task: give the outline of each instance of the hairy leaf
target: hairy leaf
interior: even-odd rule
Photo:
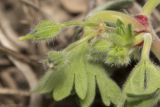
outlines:
[[[62,81],[63,81],[63,72],[53,69],[51,69],[47,72],[46,73],[40,81],[37,86],[33,91],[41,93],[50,93],[56,85]]]
[[[55,66],[62,65],[60,66],[65,66],[70,63],[70,57],[68,52],[60,51],[52,51],[48,52],[48,62],[54,64]]]
[[[83,59],[82,58],[78,60],[75,61],[78,61],[74,63],[74,67],[76,68],[75,71],[75,88],[76,92],[80,98],[80,99],[84,99],[86,97],[87,91],[87,74],[85,70],[84,63]]]
[[[65,69],[62,69],[64,74],[62,75],[64,75],[63,80],[61,83],[56,85],[53,91],[53,98],[57,101],[58,101],[62,100],[70,95],[73,88],[74,78],[74,71],[70,65],[68,64],[67,68],[66,66]],[[60,76],[59,78],[61,78]]]
[[[111,102],[115,104],[116,106],[119,101],[119,99],[121,95],[121,91],[120,89],[115,82],[112,82],[114,81],[110,79],[106,74],[104,70],[99,70],[99,73],[98,71],[96,77],[97,83],[99,88],[103,103],[107,106],[109,106]]]
[[[138,65],[134,68],[127,81],[124,87],[124,92],[125,92],[127,96],[126,101],[129,101],[126,104],[130,105],[126,107],[151,107],[157,103],[159,94],[160,82],[160,71],[159,67],[155,66],[151,61],[147,60],[141,60]]]
[[[82,100],[86,97],[87,91],[87,73],[85,67],[85,58],[86,50],[84,46],[87,46],[82,44],[82,46],[79,46],[76,51],[75,53],[77,53],[76,57],[74,57],[74,59],[72,61],[74,68],[73,68],[75,71],[75,90],[80,99],[82,99]]]
[[[157,90],[160,86],[160,77],[159,68],[158,68],[150,62],[143,61],[139,63],[134,69],[130,75],[130,76],[127,82],[125,88],[126,86],[126,92],[129,93],[138,94],[136,95],[143,94],[147,94],[152,93]]]
[[[88,87],[86,96],[84,100],[81,100],[81,106],[84,107],[90,107],[94,100],[96,92],[96,86],[95,75],[91,72],[94,72],[93,67],[89,67],[87,63],[87,69],[86,67],[87,71],[88,83]]]

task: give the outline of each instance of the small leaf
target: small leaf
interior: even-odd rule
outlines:
[[[70,63],[68,67],[67,65],[68,69],[68,70],[66,71],[71,72],[73,73],[69,75],[74,75],[75,78],[74,79],[75,81],[74,82],[75,90],[80,99],[83,100],[86,96],[88,87],[88,83],[86,67],[85,68],[86,52],[87,46],[86,46],[87,44],[86,43],[82,43],[82,44],[78,46],[74,49],[72,50],[68,56],[70,59]]]
[[[136,105],[136,107],[151,107],[156,104],[158,100],[157,101],[157,96],[159,96],[160,95],[159,91],[160,85],[160,71],[159,67],[155,66],[150,60],[144,60],[144,59],[139,62],[139,63],[133,70],[128,79],[124,87],[124,92],[125,92],[127,96],[126,101],[128,101],[128,103],[133,103],[130,105]]]
[[[76,49],[75,51],[79,52],[76,56],[72,61],[73,67],[74,65],[73,69],[75,70],[75,90],[80,99],[82,99],[82,100],[86,97],[87,91],[87,84],[88,86],[87,81],[87,73],[85,67],[84,60],[85,62],[85,56],[84,58],[85,54],[85,49],[83,50],[84,47],[82,47],[84,46],[80,47],[80,49]]]
[[[95,71],[90,71],[92,69],[87,68],[89,71],[87,71],[88,83],[88,85],[87,94],[84,100],[81,100],[81,106],[84,107],[90,107],[94,100],[96,92],[96,86],[95,75],[94,75],[90,72],[94,72]]]
[[[147,61],[141,61],[133,70],[129,77],[129,78],[125,86],[127,88],[125,89],[127,93],[140,94],[140,95],[144,94],[148,94],[152,93],[160,87],[160,75],[158,67],[156,67],[156,66],[151,63],[153,62]]]
[[[62,100],[70,95],[73,88],[74,76],[74,74],[73,69],[69,69],[73,67],[70,67],[70,65],[67,65],[69,66],[65,67],[65,69],[63,69],[64,76],[63,80],[65,80],[59,84],[56,85],[53,91],[53,96],[56,101],[58,101]],[[61,78],[60,76],[59,78]]]
[[[60,76],[64,73],[57,70],[53,69],[55,70],[51,69],[47,72],[46,73],[42,78],[35,89],[32,90],[39,93],[47,93],[51,92],[56,85],[57,84],[59,84],[57,83],[62,81],[60,80],[64,78]]]
[[[116,85],[116,83],[107,76],[104,70],[100,70],[102,71],[97,72],[96,78],[98,86],[98,88],[99,88],[103,103],[107,106],[109,106],[111,102],[115,104],[116,105],[118,104],[121,94],[120,88]]]
[[[52,51],[48,52],[48,62],[54,64],[55,66],[59,65],[64,66],[66,66],[70,61],[69,53],[68,52],[60,51]]]
[[[27,35],[20,38],[20,40],[30,40],[28,39],[37,40],[45,40],[53,38],[55,38],[62,28],[62,25],[48,20],[44,20],[46,21],[42,21],[36,26],[35,27],[31,33],[27,34]]]
[[[96,91],[96,75],[99,71],[100,72],[104,70],[103,67],[98,64],[90,62],[87,60],[85,60],[85,65],[88,77],[88,89],[87,94],[84,100],[81,100],[81,103],[82,107],[90,107],[95,97]]]

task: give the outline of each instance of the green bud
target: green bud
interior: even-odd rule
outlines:
[[[90,45],[88,58],[89,60],[98,62],[101,61],[99,62],[104,62],[104,60],[107,54],[107,52],[111,46],[113,44],[110,42],[105,38],[101,37],[102,38],[95,38],[95,39],[91,41]]]
[[[70,62],[69,59],[69,54],[67,52],[61,51],[50,51],[48,54],[48,61],[49,63],[53,63],[55,65],[59,65],[59,64],[63,65],[64,64],[65,65],[69,63]]]
[[[53,38],[55,38],[60,31],[63,27],[62,24],[60,24],[50,21],[46,20],[39,23],[39,24],[35,26],[36,27],[32,30],[33,31],[28,34],[20,38],[20,40],[47,40]]]
[[[126,26],[126,25],[123,24],[121,20],[117,20],[116,24],[116,28],[114,32],[109,33],[109,40],[113,42],[115,44],[119,46],[131,47],[133,44],[134,37],[133,32],[132,26],[130,24]]]
[[[105,63],[113,65],[125,65],[129,64],[130,60],[130,58],[129,49],[123,47],[115,46],[111,48],[110,49],[107,53],[107,56],[105,60]]]

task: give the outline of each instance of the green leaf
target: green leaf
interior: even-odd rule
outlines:
[[[137,98],[139,97],[135,98],[132,98],[130,102],[126,103],[127,105],[127,107],[154,107],[157,103],[159,99],[159,95],[160,95],[159,89],[151,95],[148,96],[142,99]]]
[[[86,50],[83,44],[81,45],[83,46],[76,47],[78,48],[74,51],[77,51],[74,53],[77,53],[73,60],[72,59],[73,68],[71,68],[75,70],[75,90],[80,99],[82,99],[82,100],[86,97],[87,91],[87,84],[88,86],[87,81],[87,73],[85,67],[85,62],[84,64],[85,60],[85,56]]]
[[[53,38],[55,38],[62,28],[63,26],[60,24],[53,22],[54,21],[44,20],[46,21],[42,21],[37,25],[36,25],[32,32],[28,34],[27,35],[20,38],[20,40],[30,40],[28,39],[35,40],[47,40]]]
[[[85,68],[77,68],[75,74],[75,88],[76,92],[80,99],[84,99],[86,97],[87,91],[87,75],[84,69]],[[79,65],[79,67],[82,67],[84,65]]]
[[[88,85],[87,93],[85,99],[83,100],[81,100],[81,106],[84,107],[90,107],[94,100],[96,92],[96,86],[95,75],[91,72],[94,72],[93,68],[95,68],[91,66],[90,68],[87,63],[87,69],[86,67],[87,71]]]
[[[156,90],[155,91],[155,92],[147,94],[136,95],[134,94],[127,94],[127,102],[130,103],[141,102],[142,100],[146,100],[152,98],[154,99],[155,97],[155,95],[156,97],[159,91],[159,89],[158,89]]]
[[[144,73],[145,75],[144,66],[145,65],[139,64],[136,66],[135,67],[132,72],[128,78],[124,88],[126,89],[124,90],[128,93],[135,93],[133,94],[139,93],[143,93],[144,91]]]
[[[132,72],[129,76],[125,85],[124,86],[124,90],[123,90],[126,95],[126,97],[124,97],[124,93],[121,99],[124,98],[122,102],[125,104],[120,103],[118,107],[124,107],[121,105],[128,105],[125,107],[152,107],[156,104],[158,100],[160,95],[159,91],[160,87],[160,68],[155,65],[150,61],[149,57],[150,49],[152,42],[151,34],[146,36],[144,34],[144,40],[143,49],[142,51],[141,58],[140,62],[136,65]]]
[[[52,51],[48,52],[48,62],[54,64],[55,66],[62,65],[60,66],[65,66],[70,63],[70,57],[68,52],[62,51]]]
[[[53,98],[57,101],[58,101],[62,100],[70,95],[73,88],[74,78],[74,73],[73,69],[69,69],[72,68],[69,64],[68,65],[68,66],[64,68],[66,69],[62,69],[64,74],[63,73],[64,77],[63,75],[63,81],[59,84],[56,85],[53,91]],[[60,76],[59,78],[61,78]]]
[[[139,95],[140,93],[140,95],[144,94],[148,94],[152,93],[160,87],[160,73],[159,71],[160,69],[154,65],[149,61],[143,61],[141,62],[135,67],[130,75],[128,80],[125,86],[127,88],[125,89],[127,93],[131,93]]]
[[[42,78],[35,89],[33,91],[40,93],[50,93],[53,89],[58,83],[59,81],[60,83],[63,79],[63,77],[61,76],[63,73],[63,72],[53,69],[51,69],[47,72],[46,73]]]
[[[160,84],[160,71],[159,67],[155,66],[150,60],[146,60],[144,59],[140,61],[138,65],[137,64],[128,78],[126,83],[124,87],[124,92],[126,93],[127,97],[126,96],[126,101],[128,101],[128,106],[126,107],[151,107],[157,103],[157,98],[160,94],[159,92]]]
[[[116,105],[118,104],[121,94],[121,90],[120,89],[115,82],[108,77],[104,70],[99,70],[99,72],[97,72],[96,79],[97,80],[98,88],[99,88],[103,103],[107,106],[109,106],[111,102]]]
[[[157,98],[151,98],[149,99],[142,100],[140,103],[134,104],[130,104],[132,105],[128,107],[154,107],[155,106],[157,102]]]

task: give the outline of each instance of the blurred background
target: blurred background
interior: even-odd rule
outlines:
[[[37,42],[29,41],[19,41],[18,38],[32,31],[32,28],[39,22],[46,19],[53,20],[57,22],[62,22],[70,20],[83,20],[87,14],[91,11],[95,9],[100,10],[104,9],[121,11],[127,14],[136,15],[141,12],[141,7],[147,0],[0,0],[0,107],[79,107],[78,100],[73,96],[68,98],[63,101],[59,102],[54,102],[50,95],[45,95],[31,94],[29,91],[36,86],[37,83],[47,70],[47,66],[42,63],[45,58],[48,51],[53,49],[60,50],[66,47],[66,46],[77,39],[72,36],[77,35],[81,36],[83,29],[77,26],[64,29],[59,35],[60,35],[56,40],[44,41]],[[125,80],[135,62],[134,62],[128,67],[122,68],[113,74],[112,78],[121,86]],[[160,8],[158,8],[154,11],[151,19],[156,33],[160,35]],[[104,107],[99,96],[98,91],[96,98],[92,106],[95,107]],[[158,63],[154,57],[152,55],[153,60]],[[128,69],[128,72],[124,71],[124,69]]]

